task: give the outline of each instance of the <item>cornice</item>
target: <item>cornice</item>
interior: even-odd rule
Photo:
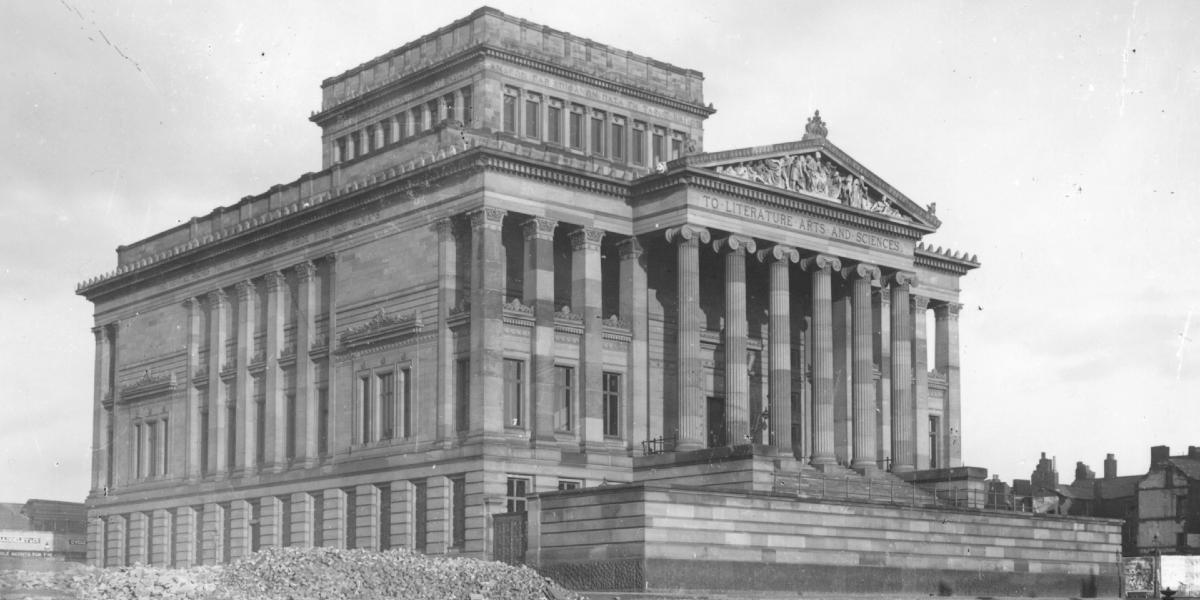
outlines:
[[[149,369],[144,372],[142,377],[121,387],[119,401],[123,404],[169,393],[178,387],[174,371],[155,374]]]
[[[918,243],[914,252],[914,265],[957,275],[962,275],[981,266],[976,254],[969,255],[965,252],[954,251],[948,248],[937,247],[936,249],[923,243]]]

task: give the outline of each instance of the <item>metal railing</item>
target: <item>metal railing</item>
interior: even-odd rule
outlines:
[[[677,441],[677,436],[661,436],[657,438],[642,441],[643,451],[643,455],[652,455],[675,451]]]
[[[1034,512],[1030,500],[1010,493],[956,488],[936,490],[927,490],[897,479],[854,476],[834,476],[801,474],[796,491],[799,496],[821,499],[880,503],[922,508],[952,508],[1002,512],[1012,512],[1029,513]]]

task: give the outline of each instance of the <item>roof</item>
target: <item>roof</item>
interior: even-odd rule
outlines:
[[[1200,460],[1190,458],[1181,456],[1182,457],[1170,457],[1169,462],[1186,475],[1189,479],[1196,480],[1200,480]]]
[[[1135,497],[1137,493],[1137,483],[1144,475],[1130,475],[1117,477],[1110,479],[1099,479],[1102,499],[1108,500]]]
[[[26,530],[30,528],[30,524],[29,519],[22,514],[24,504],[20,503],[0,503],[0,529],[11,529]]]

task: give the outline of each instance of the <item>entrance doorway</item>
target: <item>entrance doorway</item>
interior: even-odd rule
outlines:
[[[708,429],[707,446],[711,448],[724,446],[727,445],[727,434],[725,426],[726,404],[725,397],[711,396],[707,398],[707,425]]]

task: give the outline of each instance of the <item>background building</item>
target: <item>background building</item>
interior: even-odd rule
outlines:
[[[64,561],[81,562],[86,559],[86,537],[87,522],[85,504],[37,499],[31,499],[24,503],[0,503],[0,569],[38,569],[51,568]]]

